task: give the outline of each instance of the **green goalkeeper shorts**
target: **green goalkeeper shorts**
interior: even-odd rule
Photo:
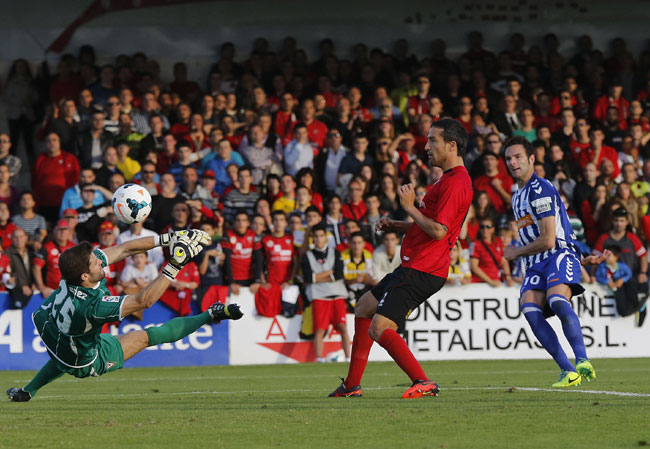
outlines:
[[[74,368],[66,367],[60,363],[58,364],[63,371],[76,377],[81,378],[92,376],[100,376],[107,373],[121,369],[124,364],[124,353],[121,345],[119,341],[115,336],[108,334],[101,334],[98,350],[98,355],[94,362],[90,365],[82,368]]]

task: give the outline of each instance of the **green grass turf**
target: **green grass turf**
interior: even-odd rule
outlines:
[[[43,388],[35,399],[27,403],[0,402],[0,448],[126,448],[188,448],[208,447],[231,448],[494,448],[627,448],[650,445],[650,361],[646,359],[595,360],[598,380],[567,391],[525,391],[525,387],[548,389],[559,373],[550,360],[515,361],[428,362],[423,364],[425,369],[442,387],[441,397],[403,400],[399,397],[411,383],[393,363],[370,363],[364,376],[364,398],[326,398],[348,369],[346,364],[318,364],[259,366],[127,369],[98,378],[78,379],[66,376]],[[25,385],[34,372],[0,371],[0,387]],[[588,390],[642,393],[644,397],[577,393]]]

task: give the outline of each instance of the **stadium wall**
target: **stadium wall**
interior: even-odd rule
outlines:
[[[522,359],[546,359],[547,354],[536,341],[518,307],[519,288],[488,288],[483,284],[472,284],[467,286],[446,288],[412,313],[406,325],[405,336],[416,357],[421,360]],[[266,318],[255,315],[253,295],[246,289],[229,299],[241,305],[246,315],[240,321],[205,327],[179,342],[150,348],[127,362],[126,367],[225,365],[295,363],[316,361],[312,342],[299,339],[302,316]],[[589,356],[593,358],[650,357],[650,326],[635,327],[633,317],[617,316],[614,298],[608,290],[592,284],[585,293],[573,300],[582,324]],[[43,301],[37,294],[25,310],[8,310],[8,294],[0,294],[0,370],[38,369],[47,359],[44,347],[31,322],[31,314]],[[111,327],[112,334],[121,334],[163,323],[174,317],[174,313],[160,303],[144,312],[144,321],[138,321],[128,318],[118,327]],[[325,350],[331,360],[342,360],[340,336],[329,332],[325,340]],[[374,345],[370,355],[371,361],[385,361],[390,359],[381,347]],[[562,335],[560,321],[554,317],[549,320],[558,335]],[[354,334],[354,320],[351,313],[348,317],[348,332]],[[559,338],[568,354],[573,354],[564,337]]]

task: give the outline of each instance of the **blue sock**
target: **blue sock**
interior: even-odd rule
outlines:
[[[576,313],[572,308],[568,299],[561,295],[557,294],[553,294],[548,298],[549,304],[551,308],[561,321],[565,336],[573,350],[576,358],[577,364],[579,359],[586,359],[587,355],[580,323]]]
[[[543,312],[540,306],[534,303],[525,303],[521,305],[521,310],[524,315],[537,339],[553,358],[562,370],[575,371],[575,369],[569,360],[559,343],[556,333],[544,317]]]

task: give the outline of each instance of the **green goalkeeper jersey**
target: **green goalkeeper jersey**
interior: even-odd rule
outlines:
[[[97,349],[103,324],[122,320],[121,307],[125,296],[112,296],[106,285],[106,280],[102,279],[94,288],[87,288],[68,284],[65,280],[61,280],[58,288],[43,302],[42,306],[33,313],[32,317],[34,324],[50,354],[61,363],[71,368],[80,368],[88,366],[94,362],[98,355]],[[107,257],[102,250],[96,249],[93,254],[100,259],[104,268],[108,266]]]

